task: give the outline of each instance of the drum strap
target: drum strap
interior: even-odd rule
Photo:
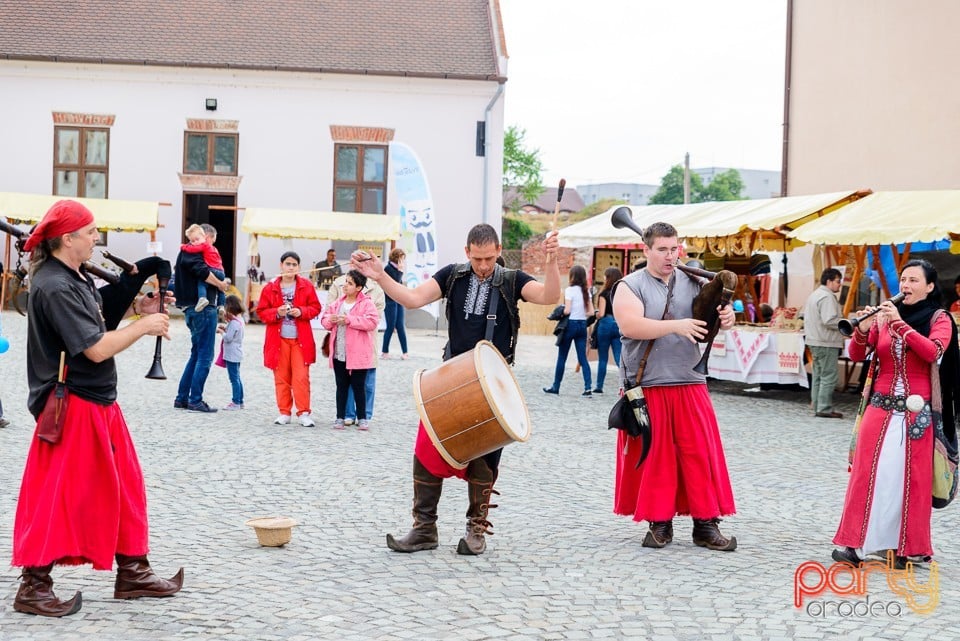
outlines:
[[[485,340],[492,342],[496,324],[498,307],[500,295],[499,288],[495,286],[491,286],[490,291],[490,295],[485,335]]]

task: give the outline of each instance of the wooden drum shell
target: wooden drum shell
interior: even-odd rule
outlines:
[[[515,441],[526,442],[531,434],[529,414],[518,384],[510,367],[492,344],[482,340],[472,351],[459,355],[430,370],[420,370],[414,375],[413,388],[418,411],[428,436],[443,459],[455,469],[464,469],[469,462]],[[495,372],[484,372],[484,362],[489,367],[493,362]]]

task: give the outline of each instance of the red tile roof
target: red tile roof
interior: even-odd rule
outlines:
[[[478,79],[499,79],[495,26],[500,24],[499,3],[484,0],[49,0],[0,0],[0,59],[173,66],[183,66]]]
[[[552,213],[556,207],[558,187],[547,187],[535,202],[526,201],[516,187],[509,187],[503,190],[503,201],[505,207],[517,210],[527,207],[532,207],[542,212]],[[581,197],[574,187],[566,187],[562,197],[560,211],[569,212],[577,212],[583,209],[585,205]]]

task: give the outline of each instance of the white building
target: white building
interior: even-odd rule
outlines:
[[[229,274],[243,285],[249,238],[241,230],[244,207],[350,211],[399,216],[402,202],[391,167],[391,147],[401,143],[414,153],[429,188],[439,265],[460,260],[467,229],[480,220],[500,228],[504,84],[506,80],[506,50],[497,0],[410,1],[400,4],[356,0],[290,1],[281,15],[272,12],[273,3],[234,3],[227,13],[203,13],[204,5],[185,0],[116,2],[106,15],[95,8],[101,4],[41,2],[5,3],[0,13],[0,115],[4,144],[0,160],[0,191],[167,202],[160,210],[162,255],[173,260],[188,224],[210,222],[219,229],[218,245]],[[278,273],[279,255],[291,244],[306,265],[324,257],[329,241],[260,241],[261,265],[268,276]],[[131,261],[147,255],[147,234],[107,232],[108,250]],[[344,261],[353,244],[337,243],[338,257]],[[241,209],[208,210],[208,204]]]

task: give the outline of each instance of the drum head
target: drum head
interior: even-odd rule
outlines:
[[[518,383],[510,367],[502,356],[491,343],[484,341],[476,346],[476,356],[480,380],[485,392],[490,408],[496,415],[503,429],[515,440],[523,442],[529,438],[531,429],[529,414]]]

